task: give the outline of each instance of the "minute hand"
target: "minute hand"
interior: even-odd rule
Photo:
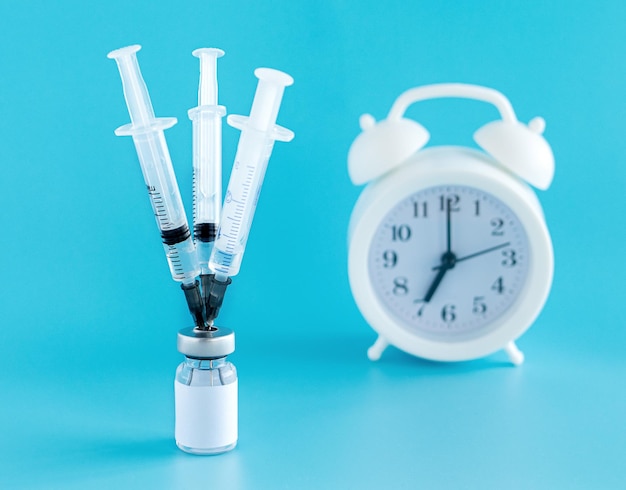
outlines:
[[[505,243],[501,244],[469,255],[462,257],[456,259],[456,263],[476,257],[496,250],[510,246],[510,242]],[[439,265],[432,268],[432,270],[437,270],[442,268],[442,265]]]

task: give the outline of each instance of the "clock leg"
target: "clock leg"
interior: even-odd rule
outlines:
[[[375,361],[379,360],[382,354],[389,344],[380,334],[377,339],[373,345],[368,349],[367,353],[368,357],[371,361]]]
[[[510,341],[504,348],[504,350],[510,359],[511,363],[517,366],[521,365],[524,361],[524,356],[523,352],[521,352],[513,341]]]

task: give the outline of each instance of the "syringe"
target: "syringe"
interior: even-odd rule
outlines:
[[[208,302],[206,308],[207,321],[210,325],[217,316],[222,303],[226,288],[231,282],[230,277],[235,276],[239,271],[242,259],[266,170],[275,140],[288,141],[294,138],[294,133],[275,124],[285,87],[293,83],[292,77],[280,71],[266,68],[255,69],[255,75],[259,80],[249,117],[234,115],[228,116],[227,120],[230,125],[242,131],[222,210],[221,221],[217,236],[209,262],[209,266],[214,275],[211,279]]]
[[[193,153],[194,237],[200,268],[203,299],[206,300],[210,287],[210,272],[208,264],[219,224],[222,198],[222,146],[221,142],[222,132],[222,118],[226,112],[225,107],[218,104],[217,59],[225,54],[222,50],[215,48],[200,48],[191,53],[200,59],[200,79],[198,93],[198,106],[187,112],[193,124]]]
[[[191,313],[197,326],[204,327],[203,306],[196,277],[199,273],[197,257],[163,131],[177,123],[176,118],[156,118],[152,106],[148,92],[140,71],[136,55],[141,46],[134,45],[109,52],[108,57],[115,60],[118,66],[123,86],[124,95],[132,123],[117,128],[115,132],[117,136],[130,135],[133,139],[150,199],[163,242],[171,273],[174,280],[181,283]]]

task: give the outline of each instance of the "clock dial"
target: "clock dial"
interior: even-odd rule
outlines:
[[[376,295],[385,310],[410,332],[435,340],[454,341],[470,339],[488,333],[492,324],[507,311],[519,296],[526,279],[529,266],[530,252],[526,233],[519,219],[506,204],[492,195],[476,188],[457,185],[447,185],[423,189],[398,202],[386,215],[377,228],[369,252],[369,275]]]

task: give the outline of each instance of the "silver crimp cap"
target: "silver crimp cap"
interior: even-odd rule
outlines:
[[[177,338],[177,347],[179,352],[188,357],[203,359],[221,358],[231,354],[235,349],[235,336],[233,331],[227,328],[219,327],[212,330],[202,330],[192,327],[179,330]]]

